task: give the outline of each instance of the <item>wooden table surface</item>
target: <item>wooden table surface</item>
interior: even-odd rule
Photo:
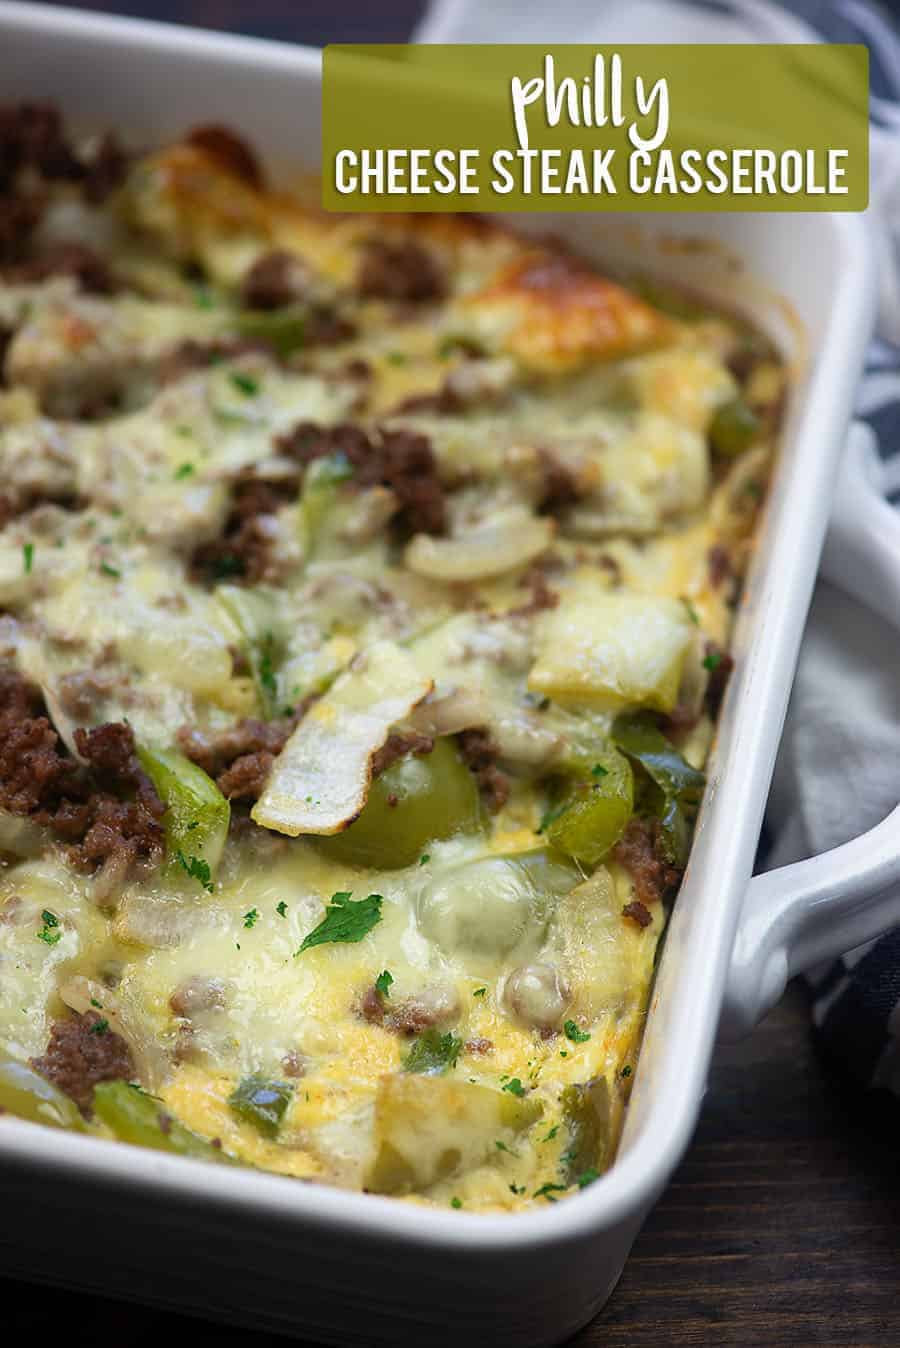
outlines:
[[[714,1344],[719,1348],[787,1345],[900,1346],[900,1110],[894,1102],[842,1088],[813,1051],[803,990],[796,986],[746,1043],[717,1051],[698,1129],[689,1152],[637,1242],[622,1280],[603,1314],[572,1342],[572,1348],[647,1348]],[[420,0],[133,0],[83,0],[94,9],[196,23],[201,26],[307,42],[404,40],[423,6]],[[190,1336],[194,1348],[275,1348],[285,1340],[185,1320],[175,1315],[132,1311],[113,1302],[2,1281],[2,1322],[10,1343],[33,1343],[44,1332],[57,1338],[75,1325],[77,1343],[127,1343],[130,1348],[152,1348]]]

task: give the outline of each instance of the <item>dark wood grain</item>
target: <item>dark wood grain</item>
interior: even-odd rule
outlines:
[[[852,1348],[900,1346],[900,1112],[894,1102],[842,1090],[812,1050],[803,992],[796,986],[747,1043],[717,1053],[698,1130],[690,1150],[636,1244],[621,1283],[602,1315],[573,1342],[573,1348],[661,1348],[674,1344],[743,1348],[747,1345],[841,1345]],[[141,0],[101,3],[94,8],[304,42],[403,40],[424,7],[423,0]],[[149,1348],[190,1337],[194,1348],[273,1347],[284,1340],[184,1320],[175,1315],[141,1312],[96,1298],[2,1282],[4,1341],[26,1343],[75,1325],[77,1343],[127,1343],[130,1348]]]

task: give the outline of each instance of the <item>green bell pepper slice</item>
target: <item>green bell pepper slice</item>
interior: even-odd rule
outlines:
[[[136,1086],[121,1080],[98,1083],[94,1092],[94,1113],[112,1132],[118,1140],[140,1146],[210,1161],[228,1161],[221,1151],[206,1140],[196,1135],[168,1113],[162,1103]]]
[[[272,1140],[276,1137],[294,1093],[294,1086],[289,1082],[270,1080],[257,1074],[243,1078],[229,1098],[229,1106],[238,1117],[251,1124],[264,1136]]]
[[[138,757],[166,808],[163,819],[170,869],[183,869],[196,878],[207,888],[211,888],[211,878],[220,860],[227,836],[230,820],[230,804],[207,774],[178,751],[144,745],[138,747]]]
[[[546,812],[539,830],[558,851],[585,866],[593,867],[605,857],[623,834],[634,809],[633,773],[628,760],[613,747],[595,752],[591,757],[573,764],[574,781],[560,800]]]
[[[396,761],[371,784],[366,804],[358,817],[344,832],[316,839],[316,846],[330,858],[349,864],[386,870],[403,868],[419,860],[430,842],[465,832],[481,831],[484,821],[477,784],[450,739],[438,739],[431,753],[419,756],[410,754]]]
[[[709,429],[709,442],[715,454],[724,457],[735,457],[747,449],[757,436],[760,426],[759,419],[744,398],[738,395],[721,405],[714,414]]]
[[[686,863],[693,823],[705,783],[705,774],[691,766],[658,728],[651,714],[642,712],[617,717],[612,729],[612,738],[621,751],[641,766],[649,779],[644,801],[651,813],[659,819],[669,859],[673,865],[682,866]]]
[[[0,1049],[0,1110],[27,1120],[79,1131],[85,1129],[83,1119],[75,1103],[30,1066]]]

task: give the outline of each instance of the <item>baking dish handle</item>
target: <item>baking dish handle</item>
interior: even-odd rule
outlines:
[[[780,998],[790,977],[861,944],[900,923],[900,805],[887,818],[866,833],[823,854],[751,878],[731,959],[720,1027],[721,1036],[733,1039],[748,1031]],[[824,576],[894,625],[900,625],[900,517],[885,499],[885,493],[900,488],[878,457],[874,434],[859,422],[851,428],[821,567]]]

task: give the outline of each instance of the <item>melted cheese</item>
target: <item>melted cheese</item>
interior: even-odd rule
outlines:
[[[487,223],[461,218],[328,218],[237,179],[196,143],[146,156],[105,213],[109,259],[137,289],[99,298],[62,279],[0,291],[0,320],[13,329],[0,404],[0,471],[14,496],[59,501],[19,513],[0,533],[3,660],[40,685],[65,744],[76,726],[128,720],[139,742],[172,745],[185,725],[210,735],[325,692],[283,753],[291,838],[243,823],[234,829],[210,890],[168,866],[105,896],[32,821],[0,817],[0,1019],[3,1052],[22,1062],[43,1052],[54,1018],[99,1002],[131,1044],[140,1075],[183,1124],[239,1161],[287,1175],[481,1209],[516,1209],[572,1185],[578,1129],[570,1089],[602,1081],[608,1105],[596,1163],[610,1156],[628,1094],[664,912],[655,904],[648,926],[622,917],[636,896],[633,875],[611,855],[593,872],[544,850],[548,791],[573,745],[602,746],[619,709],[671,710],[699,694],[697,725],[678,740],[689,762],[702,764],[713,726],[701,711],[705,641],[728,642],[730,589],[710,576],[710,549],[727,547],[740,573],[770,448],[764,436],[726,473],[709,459],[710,420],[738,391],[724,360],[729,323],[676,323],[622,285]],[[449,538],[419,535],[401,549],[391,534],[392,492],[337,483],[312,513],[301,495],[266,517],[273,574],[251,588],[228,576],[205,581],[189,563],[198,544],[220,538],[241,476],[293,482],[299,467],[277,440],[299,423],[346,423],[428,436],[447,495]],[[467,833],[440,829],[413,866],[375,870],[339,860],[309,834],[342,832],[368,795],[371,758],[390,728],[448,734],[486,725],[511,780],[506,804]],[[167,383],[162,365],[179,342],[214,343],[234,337],[246,269],[275,247],[302,261],[314,301],[353,319],[353,336],[280,363],[263,351],[237,352]],[[353,293],[361,249],[372,236],[430,249],[446,279],[440,302],[399,306]],[[361,939],[301,947],[338,894],[381,896],[380,919]],[[350,668],[372,648],[393,651],[398,672],[379,721],[368,704],[340,711]],[[287,1084],[288,1104],[273,1136],[228,1104],[238,1083],[253,1075]],[[405,1070],[414,1038],[390,1019],[404,1010],[452,1037],[450,1070],[434,1077]],[[547,453],[576,487],[577,502],[539,514]],[[529,611],[529,567],[544,562],[557,607]],[[204,268],[211,292],[198,307],[185,263]],[[85,397],[115,393],[106,416],[84,419]],[[185,1012],[183,989],[207,987],[216,995]],[[449,388],[443,412],[414,400]],[[384,970],[393,980],[379,1002],[370,991]],[[310,787],[309,738],[315,738],[317,786]],[[334,807],[326,829],[316,823],[325,796]],[[254,818],[281,828],[261,801]],[[37,940],[48,911],[60,925]],[[537,1002],[515,1001],[520,982]]]

